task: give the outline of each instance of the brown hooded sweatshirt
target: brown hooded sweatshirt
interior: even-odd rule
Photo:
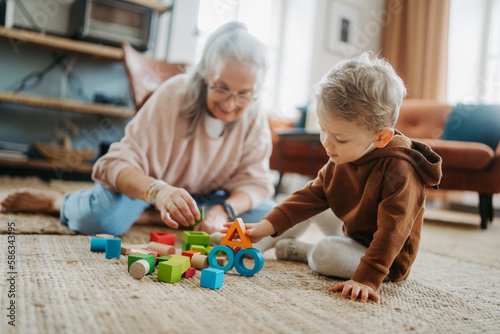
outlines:
[[[428,186],[437,187],[441,178],[441,158],[425,144],[411,140],[398,132],[386,147],[372,151],[354,162],[337,165],[330,161],[319,171],[318,176],[302,189],[295,192],[266,216],[278,232],[273,236],[278,236],[293,226],[331,207],[335,215],[344,222],[343,229],[345,235],[368,247],[365,254],[351,279],[369,286],[376,290],[387,275],[392,280],[398,281],[406,278],[415,259],[419,245],[426,195]]]

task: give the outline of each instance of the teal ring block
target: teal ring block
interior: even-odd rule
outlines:
[[[220,269],[226,272],[233,268],[235,255],[233,249],[227,246],[223,245],[218,245],[211,249],[211,250],[208,256],[208,260],[210,267],[218,269]],[[228,255],[228,263],[223,267],[218,264],[216,260],[216,256],[220,250]]]
[[[92,238],[90,244],[90,251],[97,252],[104,252],[106,249],[106,240],[108,239],[98,238]]]
[[[264,264],[264,259],[262,253],[258,249],[254,248],[245,248],[247,249],[242,249],[236,253],[234,261],[234,266],[238,273],[244,276],[251,276],[255,274],[261,270]],[[243,261],[246,254],[251,255],[255,262],[254,267],[251,269],[246,268]]]

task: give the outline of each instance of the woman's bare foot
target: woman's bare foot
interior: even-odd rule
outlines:
[[[21,188],[10,194],[0,203],[0,212],[23,212],[46,213],[56,214],[60,212],[63,195],[61,193],[54,191],[44,191],[26,188]]]

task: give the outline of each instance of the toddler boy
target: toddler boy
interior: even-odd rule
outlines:
[[[281,259],[307,262],[311,269],[321,274],[349,279],[332,287],[330,291],[342,291],[342,297],[366,302],[369,297],[378,302],[380,298],[376,291],[384,280],[398,281],[407,278],[417,253],[428,186],[437,187],[441,177],[441,158],[426,145],[408,138],[394,128],[406,89],[402,81],[388,62],[370,53],[364,53],[358,58],[346,60],[334,66],[315,87],[316,107],[321,133],[321,141],[330,160],[319,172],[317,177],[278,205],[258,224],[248,226],[247,234],[254,243],[267,236],[277,237],[292,227],[329,208],[341,222],[344,236],[334,236],[327,234],[337,222],[334,217],[321,227],[326,236],[314,245],[290,239],[282,239],[276,243],[276,255]]]

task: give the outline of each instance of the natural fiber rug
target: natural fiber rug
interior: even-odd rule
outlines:
[[[137,281],[127,273],[126,258],[106,260],[103,253],[89,252],[90,237],[81,235],[49,235],[34,227],[46,218],[48,222],[60,225],[55,217],[17,214],[13,215],[0,215],[0,229],[7,231],[9,222],[14,223],[17,233],[22,228],[26,231],[9,238],[5,233],[0,236],[0,256],[8,261],[9,243],[15,246],[15,267],[11,270],[5,260],[0,277],[0,307],[3,311],[0,323],[0,333],[257,333],[500,333],[500,221],[496,221],[484,231],[476,225],[424,222],[421,249],[410,276],[406,281],[397,283],[383,283],[379,290],[382,300],[380,304],[369,302],[365,304],[342,299],[338,293],[328,292],[329,288],[340,280],[315,274],[306,264],[276,260],[273,250],[266,251],[264,268],[253,277],[242,277],[233,270],[225,275],[223,288],[212,290],[199,287],[200,271],[194,277],[172,284],[158,282],[155,273]],[[134,227],[122,237],[124,243],[148,242],[150,231],[170,231],[166,227],[141,225]],[[304,240],[314,241],[321,237],[319,230],[312,225]],[[15,304],[15,328],[8,324],[9,306]],[[35,183],[39,186],[54,189],[55,184]],[[176,231],[179,248],[181,231]],[[1,186],[0,199],[6,189]]]

